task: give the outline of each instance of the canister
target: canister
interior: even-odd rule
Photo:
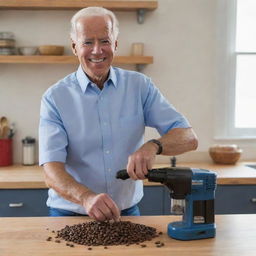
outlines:
[[[35,163],[35,142],[36,142],[35,138],[34,138],[27,136],[22,141],[22,164],[25,165],[34,165]]]

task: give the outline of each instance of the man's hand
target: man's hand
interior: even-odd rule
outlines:
[[[97,194],[91,191],[89,191],[82,195],[82,199],[83,205],[87,212],[90,217],[98,221],[113,220],[118,221],[120,217],[120,211],[116,204],[115,203],[108,195],[103,193],[99,194]]]
[[[133,180],[144,179],[145,179],[145,176],[148,172],[148,170],[152,169],[152,168],[158,148],[158,146],[151,142],[148,142],[144,144],[144,145],[131,155],[129,156],[128,161],[127,167],[127,171],[129,175]]]

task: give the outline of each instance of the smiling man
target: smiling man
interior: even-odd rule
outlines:
[[[73,52],[78,58],[81,64],[84,71],[92,82],[96,84],[102,89],[104,83],[107,79],[109,72],[110,66],[113,60],[114,53],[117,47],[117,41],[116,34],[112,30],[112,21],[109,15],[103,16],[93,16],[83,17],[76,19],[76,15],[73,20],[77,20],[74,25],[73,30],[71,34],[72,38],[72,46]]]
[[[139,215],[139,209],[137,205],[143,196],[143,179],[154,163],[156,154],[175,155],[197,149],[197,139],[193,130],[184,116],[176,111],[174,107],[168,102],[154,85],[149,77],[134,71],[129,71],[111,66],[117,46],[118,28],[118,22],[115,16],[111,11],[98,7],[90,7],[81,10],[72,17],[71,24],[71,39],[73,53],[78,57],[80,64],[78,70],[59,81],[45,92],[42,98],[41,105],[39,133],[40,165],[44,166],[45,180],[50,189],[47,202],[50,216],[63,216],[88,215],[98,221],[111,220],[118,220],[121,215]],[[144,143],[143,139],[145,126],[156,128],[161,137]],[[117,170],[126,168],[131,179],[123,181],[115,179]]]

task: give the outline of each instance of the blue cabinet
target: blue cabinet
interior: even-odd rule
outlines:
[[[256,185],[218,185],[216,192],[215,209],[216,214],[255,214],[256,212]]]
[[[218,185],[217,187],[215,199],[215,214],[256,214],[256,185]],[[141,215],[170,215],[171,202],[169,190],[163,186],[153,186],[149,187],[144,187],[144,197],[139,205],[141,209]]]
[[[46,204],[48,189],[0,189],[0,217],[12,217],[35,216],[48,216],[48,209]],[[218,185],[216,192],[215,205],[215,210],[216,214],[256,214],[256,185]],[[170,215],[170,208],[171,202],[168,189],[164,186],[161,185],[157,186],[144,186],[144,196],[139,204],[141,215]]]
[[[0,217],[16,217],[39,216],[48,216],[48,209],[46,205],[46,201],[48,196],[48,189],[0,189]]]

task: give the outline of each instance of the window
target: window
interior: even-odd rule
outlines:
[[[237,0],[236,25],[236,69],[235,92],[235,128],[256,128],[256,0]]]
[[[217,64],[219,68],[217,83],[219,86],[217,95],[222,103],[222,107],[218,106],[217,112],[219,116],[217,118],[217,133],[218,137],[227,138],[247,138],[256,137],[256,0],[219,0],[219,20],[217,37],[218,41],[217,53],[218,55]]]

